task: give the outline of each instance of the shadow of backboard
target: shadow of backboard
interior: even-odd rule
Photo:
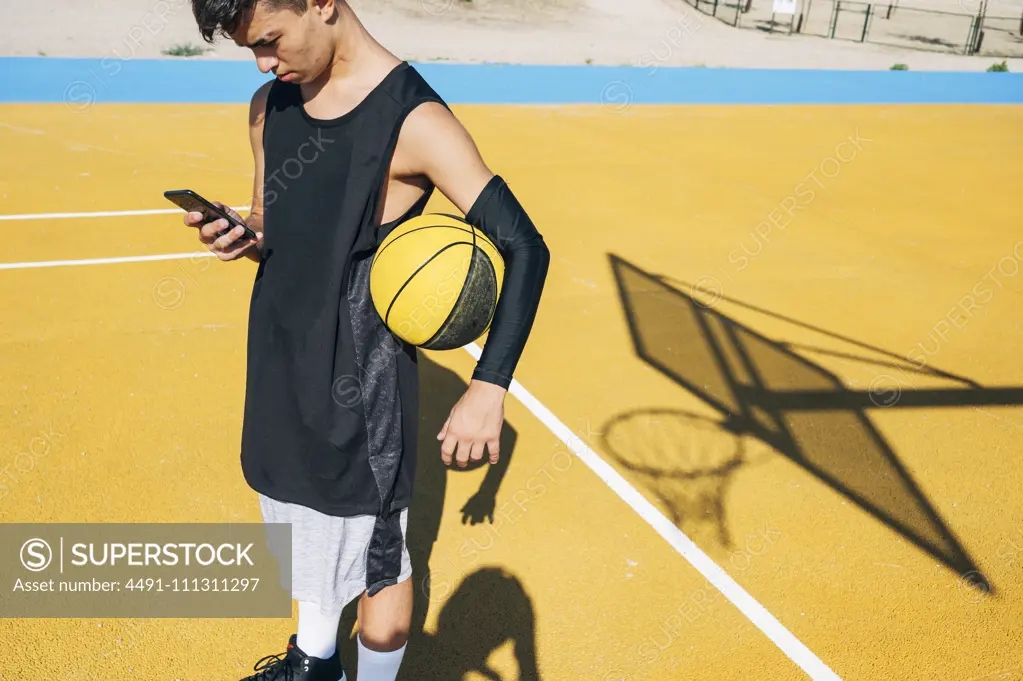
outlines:
[[[736,321],[693,295],[698,290],[683,284],[681,288],[612,254],[610,260],[636,353],[642,360],[719,412],[723,427],[737,436],[752,436],[795,462],[905,538],[959,574],[979,574],[976,565],[950,531],[867,415],[867,410],[877,408],[898,409],[919,407],[1023,404],[1023,388],[983,388],[963,379],[966,384],[977,387],[907,390],[895,402],[883,403],[874,392],[849,390],[833,373],[793,351],[792,346],[772,339]],[[985,588],[994,593],[986,579],[977,579]]]

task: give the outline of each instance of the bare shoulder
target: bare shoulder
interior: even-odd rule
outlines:
[[[425,176],[460,210],[465,214],[493,175],[487,166],[469,132],[453,113],[442,104],[435,102],[429,102],[416,107],[408,116],[401,129],[393,167],[398,175]]]
[[[269,93],[274,81],[270,80],[259,87],[252,96],[249,109],[249,123],[251,128],[261,130],[264,122],[266,105],[268,99]]]
[[[412,172],[423,173],[430,171],[430,165],[455,157],[481,162],[477,147],[469,132],[457,117],[449,109],[439,102],[427,102],[418,106],[408,115],[401,128],[398,141],[398,152],[405,167]]]
[[[407,116],[403,128],[428,128],[440,125],[456,125],[461,127],[461,123],[449,109],[438,101],[427,101],[416,106]]]

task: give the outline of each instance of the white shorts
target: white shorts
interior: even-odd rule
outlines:
[[[318,603],[321,613],[327,616],[339,614],[346,605],[366,591],[366,570],[369,542],[377,518],[372,515],[345,517],[328,516],[308,507],[275,500],[260,494],[259,498],[264,523],[290,523],[292,527],[292,569],[291,591],[293,600]],[[400,520],[403,542],[399,583],[411,577],[412,569],[406,542],[408,508],[401,511]]]

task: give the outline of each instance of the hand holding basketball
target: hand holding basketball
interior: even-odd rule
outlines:
[[[465,467],[469,460],[478,461],[482,459],[485,447],[489,452],[489,462],[495,465],[499,459],[500,435],[503,422],[503,403],[506,390],[500,386],[482,381],[472,380],[468,389],[452,409],[437,438],[442,441],[441,452],[442,460],[445,465],[451,465],[453,455],[459,467]]]

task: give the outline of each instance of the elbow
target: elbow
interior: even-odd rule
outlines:
[[[550,262],[550,251],[540,234],[536,233],[531,238],[520,243],[517,248],[513,250],[512,255],[516,260],[521,261],[523,272],[528,273],[526,279],[532,281],[534,290],[542,290],[546,280]]]
[[[542,236],[537,232],[532,239],[529,240],[528,248],[531,258],[536,264],[536,269],[538,273],[538,278],[544,279],[549,268],[550,258],[550,251]]]
[[[543,239],[539,239],[538,256],[540,263],[540,277],[541,281],[545,280],[549,269],[550,259],[550,251]]]
[[[550,251],[542,237],[537,231],[525,238],[521,238],[511,245],[504,247],[498,247],[499,252],[505,260],[506,270],[510,267],[527,271],[539,279],[544,279],[549,268],[550,258]]]

